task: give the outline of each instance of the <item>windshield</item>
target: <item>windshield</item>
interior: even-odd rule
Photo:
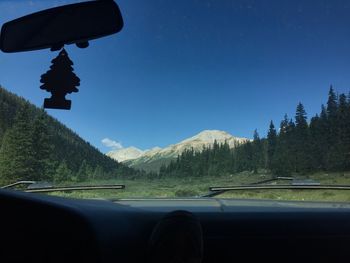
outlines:
[[[124,185],[116,189],[67,190],[48,193],[57,195],[80,198],[123,198],[196,197],[207,196],[210,187],[228,187],[246,185],[286,185],[295,187],[291,189],[246,189],[217,192],[216,198],[242,198],[310,201],[350,201],[350,191],[316,187],[334,185],[350,185],[350,1],[267,1],[229,0],[139,1],[117,0],[125,24],[120,33],[91,41],[89,46],[83,49],[71,44],[52,52],[48,49],[26,52],[0,54],[0,187],[20,181],[28,182],[8,188],[26,191],[33,189],[80,186]],[[77,2],[65,0],[0,1],[0,24],[40,10]],[[53,89],[50,78],[57,67],[69,63],[65,70],[74,80],[67,96],[71,110],[42,109],[50,103],[50,93]],[[314,186],[316,189],[299,189],[299,186]]]

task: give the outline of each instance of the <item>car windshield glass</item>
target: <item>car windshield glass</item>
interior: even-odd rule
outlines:
[[[350,191],[333,186],[350,186],[350,2],[329,0],[315,1],[288,0],[278,1],[231,0],[133,1],[116,0],[125,24],[119,33],[75,45],[56,45],[50,49],[13,53],[0,52],[0,186],[9,189],[79,198],[172,198],[176,197],[262,199],[350,202]],[[62,0],[49,1],[35,0],[0,1],[0,24],[38,11],[84,1]],[[57,106],[57,98],[63,107],[70,110],[51,109]]]

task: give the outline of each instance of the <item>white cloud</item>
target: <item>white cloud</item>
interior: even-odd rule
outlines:
[[[105,138],[101,140],[102,144],[107,147],[114,149],[122,149],[123,147],[121,143],[122,142],[115,141],[111,139],[107,138]]]

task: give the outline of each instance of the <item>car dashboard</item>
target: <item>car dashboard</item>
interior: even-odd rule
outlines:
[[[258,261],[280,262],[347,262],[348,250],[350,242],[350,205],[346,203],[298,202],[262,200],[247,200],[208,198],[168,199],[124,199],[111,201],[105,200],[81,200],[3,190],[0,193],[1,215],[0,219],[2,228],[0,238],[2,251],[0,256],[2,262],[60,262],[64,261],[97,262],[146,262],[148,240],[154,227],[161,218],[169,212],[177,210],[186,210],[196,215],[202,223],[204,243],[204,262],[254,262]]]

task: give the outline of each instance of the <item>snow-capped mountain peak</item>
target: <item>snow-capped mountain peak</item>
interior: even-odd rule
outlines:
[[[215,139],[217,141],[224,141],[232,138],[234,137],[230,134],[224,131],[216,130],[205,130],[201,132],[194,136],[184,140],[181,142],[179,143],[185,143],[193,141],[198,140],[203,142],[214,143]]]
[[[196,135],[182,141],[178,143],[170,145],[164,148],[157,147],[151,148],[153,149],[143,151],[135,147],[131,147],[109,152],[107,155],[119,161],[124,162],[133,167],[138,168],[149,168],[144,166],[146,165],[154,167],[158,167],[160,164],[164,164],[175,158],[187,149],[193,149],[196,151],[201,151],[205,147],[209,147],[213,145],[216,140],[219,144],[227,142],[231,148],[235,147],[238,144],[243,143],[248,141],[248,139],[235,137],[228,133],[224,131],[216,130],[204,130]]]
[[[107,157],[108,156],[120,162],[123,162],[129,160],[136,159],[143,155],[144,153],[145,152],[135,147],[131,146],[131,147],[124,148],[116,150],[111,151],[107,153]]]

